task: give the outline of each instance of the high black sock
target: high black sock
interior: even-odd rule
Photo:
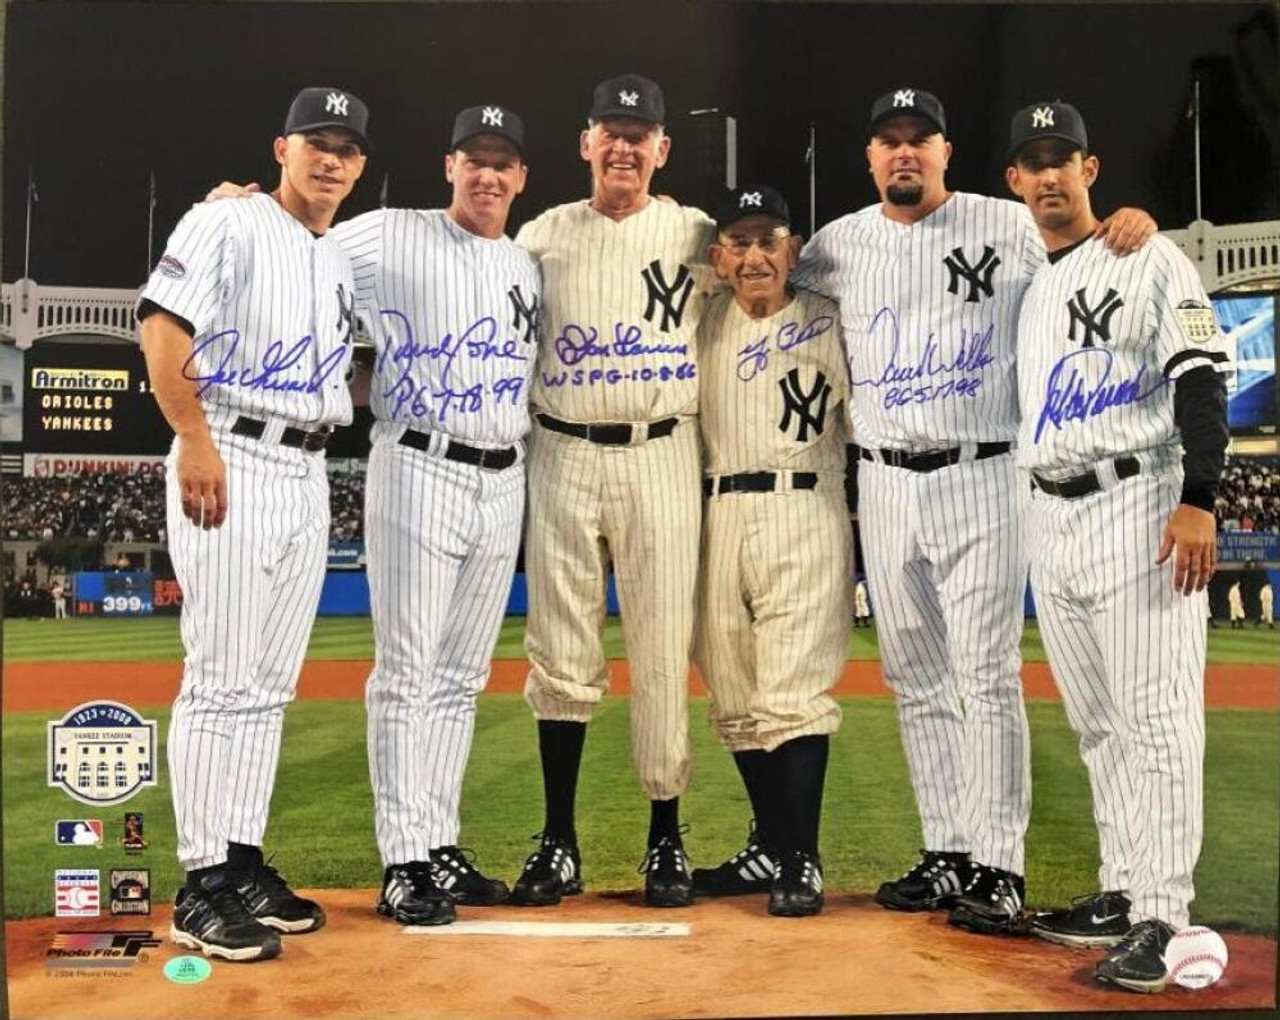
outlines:
[[[545,807],[544,835],[576,844],[575,811],[576,790],[587,727],[585,723],[568,721],[538,720],[539,747],[543,776]]]
[[[655,846],[664,836],[680,844],[679,823],[679,797],[669,799],[650,801],[651,813],[648,846]]]
[[[829,755],[829,737],[825,735],[812,735],[795,738],[781,745],[772,753],[777,759],[783,793],[779,801],[784,805],[788,820],[783,837],[783,850],[799,850],[815,856],[818,852],[820,820],[825,779]]]
[[[778,800],[779,794],[774,780],[775,766],[768,753],[761,749],[733,752],[733,759],[741,776],[751,804],[755,821],[756,840],[762,847],[776,848],[780,805]]]

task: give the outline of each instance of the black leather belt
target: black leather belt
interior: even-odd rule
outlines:
[[[327,426],[311,431],[290,427],[284,429],[279,441],[281,445],[302,449],[309,452],[316,452],[324,450],[332,434],[332,427]],[[267,429],[267,422],[242,415],[237,418],[230,430],[232,434],[260,440]]]
[[[601,445],[631,445],[633,434],[633,426],[625,423],[581,423],[564,421],[539,412],[535,416],[541,425],[549,430],[589,441]],[[673,432],[679,421],[678,417],[668,417],[648,424],[647,439],[655,439],[665,437]]]
[[[718,476],[714,478],[704,478],[703,483],[704,496],[721,495],[734,492],[776,492],[778,481],[786,475],[773,472],[760,471]],[[811,472],[792,472],[791,477],[792,482],[791,489],[809,490],[817,488],[818,474]]]
[[[1032,473],[1032,485],[1050,495],[1065,499],[1075,499],[1101,491],[1103,487],[1096,471],[1092,469],[1079,475],[1054,481]],[[1122,480],[1138,475],[1141,470],[1141,463],[1136,457],[1127,456],[1114,459],[1113,464],[1117,479]]]
[[[924,473],[931,472],[960,462],[962,454],[961,446],[947,449],[918,453],[889,449],[873,451],[860,447],[860,458],[869,461],[882,461],[887,465]],[[1007,453],[1012,448],[1009,442],[997,442],[995,443],[978,443],[974,460],[981,460]]]
[[[502,470],[512,466],[516,461],[519,452],[515,446],[496,449],[480,448],[450,439],[445,447],[443,454],[444,459],[493,470]],[[428,433],[411,430],[406,430],[399,440],[399,444],[425,452],[430,450],[430,437]]]

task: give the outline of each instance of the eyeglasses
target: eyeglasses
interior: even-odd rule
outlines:
[[[735,257],[745,257],[753,246],[757,246],[764,255],[772,254],[784,248],[791,236],[788,227],[777,227],[768,234],[752,237],[737,235],[720,235],[720,244]]]

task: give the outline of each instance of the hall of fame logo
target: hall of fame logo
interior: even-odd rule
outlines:
[[[49,786],[59,787],[70,796],[82,803],[108,805],[126,801],[144,787],[155,785],[156,723],[142,718],[127,705],[110,701],[96,701],[82,704],[71,710],[59,721],[48,722],[47,761]]]

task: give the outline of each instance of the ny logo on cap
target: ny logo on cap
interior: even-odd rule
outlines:
[[[1054,113],[1051,107],[1046,106],[1035,109],[1032,114],[1032,128],[1054,127]]]
[[[639,95],[637,91],[629,91],[623,90],[618,93],[619,102],[623,105],[633,107],[638,105]]]
[[[748,206],[762,207],[762,194],[758,191],[752,192],[744,192],[740,198],[740,208],[744,208]]]
[[[501,109],[497,107],[484,107],[482,111],[482,123],[485,124],[501,127],[503,123],[503,113]]]
[[[893,107],[906,107],[915,105],[915,91],[911,89],[898,90],[894,93],[893,102]]]
[[[344,117],[348,115],[348,97],[342,93],[332,92],[326,96],[326,113],[332,113]]]

